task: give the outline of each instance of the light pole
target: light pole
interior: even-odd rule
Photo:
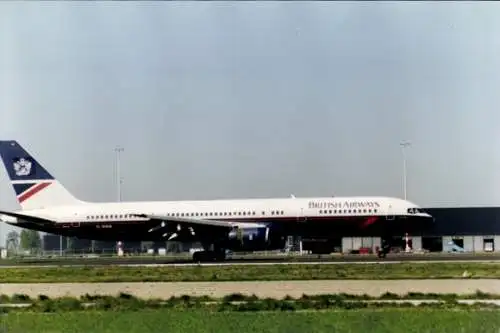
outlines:
[[[117,191],[117,198],[118,202],[121,202],[121,188],[122,180],[120,166],[120,155],[124,150],[125,149],[117,145],[114,150],[116,154],[116,171]],[[122,256],[123,252],[122,247],[123,245],[121,241],[117,241],[117,252],[118,256]]]
[[[122,180],[120,166],[120,153],[124,151],[124,148],[117,146],[114,150],[116,154],[116,163],[117,191],[117,199],[119,203],[121,200],[121,188]]]
[[[400,145],[402,150],[403,160],[403,188],[404,200],[408,199],[407,198],[407,171],[406,152],[406,148],[411,146],[411,143],[407,141],[404,141],[400,143]]]

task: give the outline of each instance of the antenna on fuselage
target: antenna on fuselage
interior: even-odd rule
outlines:
[[[290,196],[293,200],[294,199],[296,198],[294,194],[290,194]]]

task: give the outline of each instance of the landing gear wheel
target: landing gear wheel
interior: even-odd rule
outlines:
[[[386,245],[385,245],[378,249],[377,253],[377,257],[380,258],[386,258],[387,255],[390,251],[390,247]]]
[[[224,261],[225,259],[225,252],[223,251],[198,251],[193,254],[193,261],[196,262],[211,262]]]

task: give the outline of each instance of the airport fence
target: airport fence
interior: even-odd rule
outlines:
[[[7,258],[29,259],[42,258],[109,258],[121,256],[126,257],[160,258],[170,259],[168,258],[190,259],[193,253],[196,249],[189,251],[143,251],[135,249],[124,249],[123,254],[120,256],[116,248],[102,248],[100,249],[74,249],[54,250],[41,250],[9,252]],[[244,257],[262,257],[291,256],[310,255],[306,252],[292,251],[261,251],[257,252],[228,252],[228,258],[235,257],[235,258]],[[316,256],[319,257],[323,257],[326,255]]]

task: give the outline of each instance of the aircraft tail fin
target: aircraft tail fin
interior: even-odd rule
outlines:
[[[4,164],[12,186],[13,187],[22,210],[38,209],[52,206],[69,205],[84,203],[76,198],[15,140],[8,141],[0,141],[0,156]]]

